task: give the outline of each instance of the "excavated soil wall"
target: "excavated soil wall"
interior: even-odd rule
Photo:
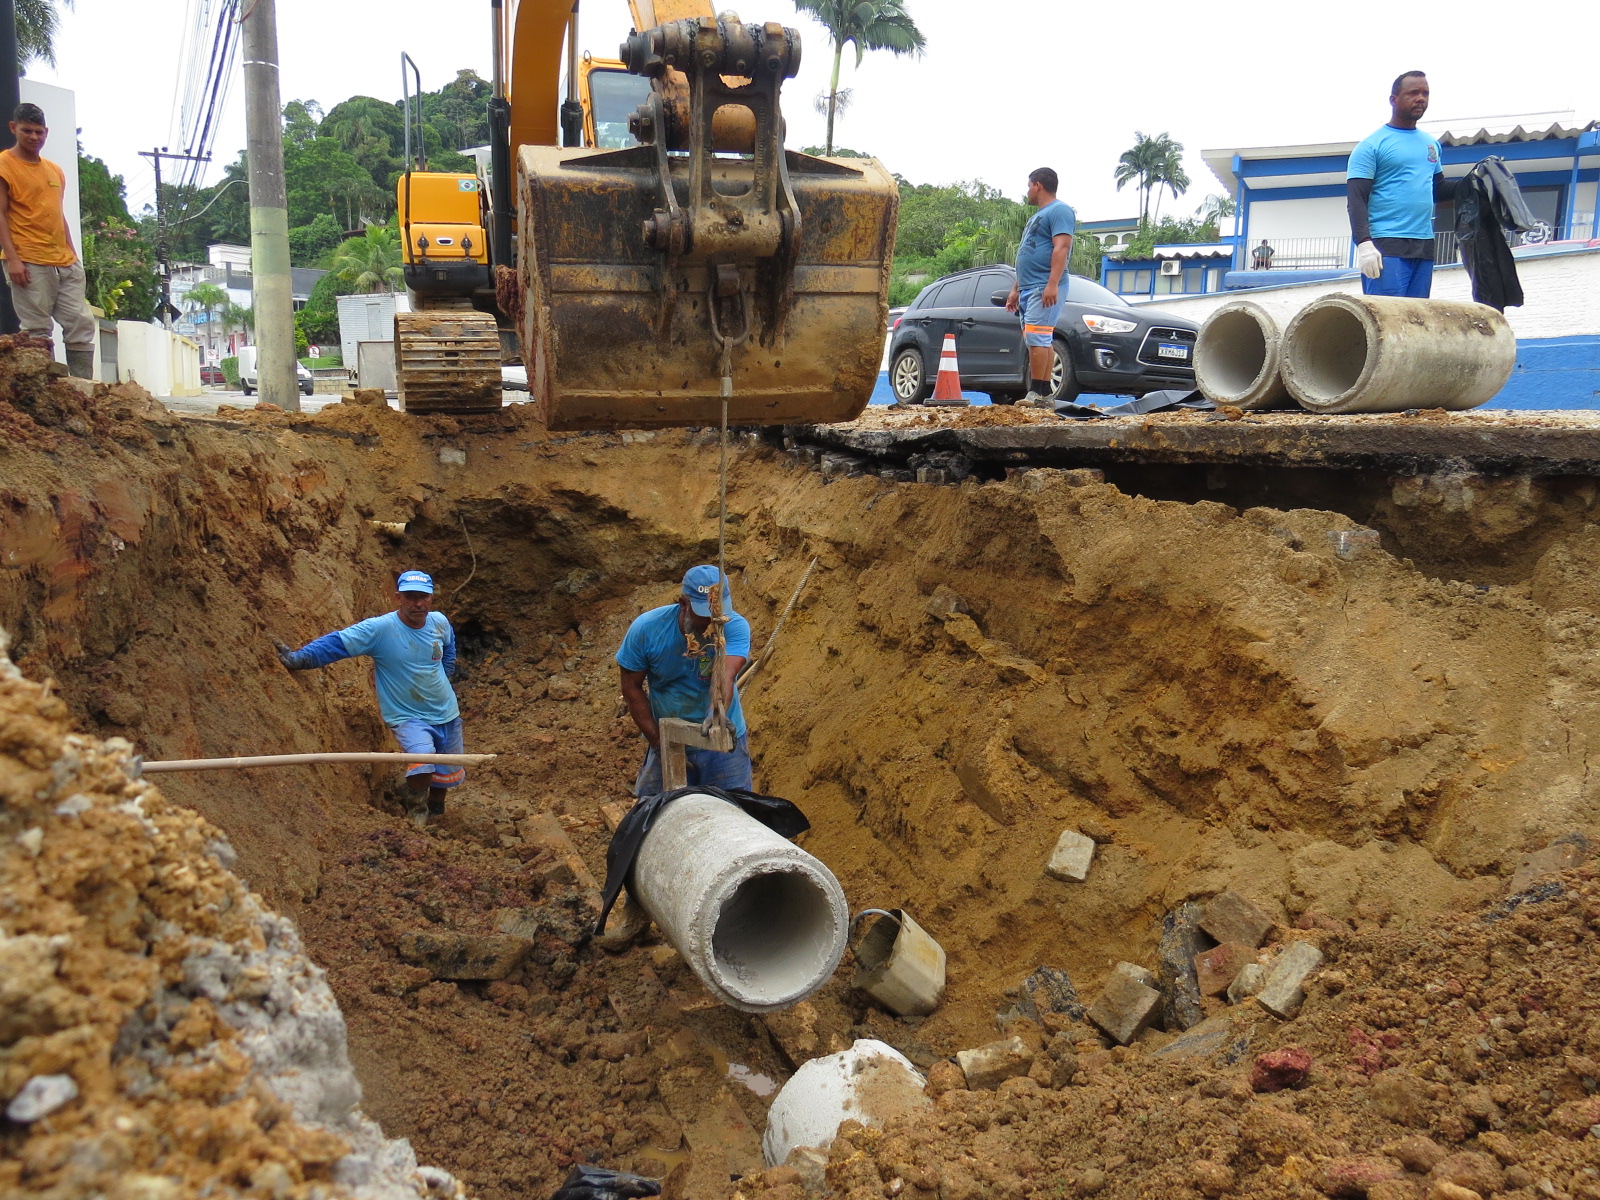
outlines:
[[[1118,960],[1152,963],[1164,913],[1231,888],[1355,960],[1399,940],[1495,901],[1524,855],[1571,831],[1600,832],[1588,747],[1599,736],[1600,544],[1592,484],[1427,477],[1364,481],[1345,504],[1336,479],[1298,481],[1293,505],[1239,508],[1049,469],[949,487],[823,477],[762,439],[739,437],[731,461],[728,546],[735,601],[762,643],[812,558],[818,564],[766,668],[747,693],[758,789],[795,800],[814,825],[801,842],[836,871],[854,907],[907,907],[950,954],[945,1004],[922,1022],[894,1021],[848,988],[848,968],[793,1020],[760,1022],[707,1005],[669,947],[649,945],[611,956],[581,943],[582,906],[540,872],[539,816],[552,815],[598,875],[608,834],[599,806],[626,796],[641,747],[618,707],[613,651],[634,614],[672,599],[677,576],[715,553],[716,446],[693,433],[549,436],[517,409],[467,425],[339,404],[310,419],[259,411],[179,420],[127,388],[86,400],[13,374],[0,361],[0,620],[23,674],[50,685],[83,731],[128,739],[148,758],[390,748],[359,662],[291,677],[276,664],[271,638],[297,643],[382,610],[396,569],[430,569],[462,641],[467,749],[497,751],[426,834],[400,822],[388,771],[341,767],[163,776],[159,790],[227,832],[247,884],[294,918],[344,1010],[367,1112],[484,1197],[539,1195],[576,1159],[666,1173],[683,1196],[729,1195],[731,1174],[754,1175],[765,1102],[728,1064],[780,1081],[802,1060],[867,1035],[891,1041],[924,1067],[992,1038],[1023,977],[1042,964],[1065,970],[1088,998]],[[1026,1125],[1031,1109],[1016,1097],[1007,1115],[921,1127],[907,1147],[841,1140],[835,1194],[989,1195],[1174,1194],[1200,1184],[1098,1143],[1083,1114],[1036,1126],[1084,1146],[1081,1156],[964,1135]],[[535,952],[507,978],[485,985],[440,982],[399,952],[415,930],[489,933],[507,907],[539,911]],[[1058,1094],[1092,1109],[1204,1081],[1123,1071],[1120,1049]],[[1088,881],[1066,884],[1042,872],[1057,835],[1070,826],[1099,844]],[[1283,1166],[1235,1149],[1226,1168],[1245,1181]],[[1193,1118],[1208,1130],[1245,1119],[1230,1109]],[[1578,897],[1571,944],[1593,949]],[[1379,1136],[1352,1116],[1345,1149]],[[1340,1149],[1308,1142],[1299,1155],[1314,1166]],[[1588,1185],[1557,1155],[1566,1194]],[[1022,1146],[1036,1167],[995,1169]],[[772,1171],[746,1188],[798,1187]]]

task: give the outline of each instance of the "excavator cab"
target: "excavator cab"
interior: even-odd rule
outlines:
[[[680,19],[630,35],[621,55],[628,72],[650,81],[650,91],[627,117],[633,145],[612,149],[523,145],[517,149],[518,227],[516,321],[532,391],[551,430],[676,427],[718,423],[769,424],[841,421],[861,413],[877,380],[886,322],[887,293],[898,192],[893,179],[875,159],[821,159],[784,150],[778,92],[799,67],[799,35],[777,24],[747,25],[727,16]]]

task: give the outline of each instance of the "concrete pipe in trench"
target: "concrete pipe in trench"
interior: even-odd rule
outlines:
[[[1283,336],[1283,376],[1290,393],[1308,410],[1320,413],[1394,412],[1413,408],[1472,409],[1497,395],[1515,366],[1516,339],[1502,314],[1486,305],[1464,302],[1335,294],[1313,301],[1290,322]]]
[[[702,982],[721,1002],[741,1011],[759,1013],[780,1010],[807,998],[826,983],[841,960],[846,944],[849,916],[844,893],[827,866],[728,802],[708,795],[687,795],[666,806],[657,817],[637,854],[632,871],[632,893]]]
[[[1199,334],[1195,352],[1196,386],[1213,402],[1251,410],[1293,407],[1293,400],[1282,378],[1280,367],[1282,335],[1275,320],[1259,304],[1246,300],[1236,300],[1223,304],[1205,322]]]

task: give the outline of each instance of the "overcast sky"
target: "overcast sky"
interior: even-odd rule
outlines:
[[[1353,0],[1334,6],[1255,0],[1208,6],[1166,0],[1070,5],[1062,0],[905,0],[929,43],[920,59],[870,52],[858,71],[848,50],[841,82],[855,97],[837,125],[836,144],[871,152],[913,183],[981,179],[1020,199],[1029,169],[1051,164],[1082,220],[1136,212],[1132,190],[1117,191],[1111,173],[1136,132],[1167,133],[1185,146],[1191,189],[1175,208],[1182,215],[1220,187],[1198,155],[1204,149],[1359,139],[1386,119],[1388,84],[1400,70],[1422,68],[1431,76],[1434,117],[1465,129],[1471,117],[1573,110],[1581,123],[1600,116],[1600,73],[1593,56],[1594,0],[1547,0],[1522,14],[1485,4],[1482,19],[1464,18],[1462,5]],[[63,15],[56,69],[36,65],[28,75],[75,90],[83,145],[124,177],[135,210],[154,194],[149,166],[136,152],[164,142],[177,150],[172,112],[191,0],[81,0]],[[488,0],[277,0],[284,99],[314,99],[329,107],[355,93],[398,100],[400,51],[410,51],[431,91],[468,66],[489,75]],[[741,11],[748,20],[779,20],[802,31],[803,66],[783,92],[792,148],[821,143],[825,126],[812,101],[826,89],[832,54],[824,30],[793,10],[792,0],[768,0]],[[583,0],[580,46],[611,57],[629,26],[625,0]],[[242,85],[236,81],[216,146],[211,180],[244,144]],[[67,131],[57,128],[53,150],[59,157]]]

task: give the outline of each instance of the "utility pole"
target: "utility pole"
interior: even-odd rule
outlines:
[[[296,364],[284,167],[275,0],[250,0],[243,19],[243,45],[255,324],[260,401],[297,413],[300,408]]]
[[[11,148],[15,141],[9,130],[10,116],[20,102],[19,76],[20,72],[18,47],[15,23],[15,0],[0,0],[0,151]],[[0,334],[13,334],[20,331],[20,323],[15,313],[9,286],[0,283]]]
[[[155,250],[161,298],[158,308],[165,329],[170,332],[174,321],[180,314],[171,301],[170,246],[168,240],[168,228],[165,216],[165,201],[162,189],[161,160],[167,158],[177,160],[209,162],[211,156],[193,156],[170,152],[164,145],[149,152],[139,152],[139,156],[152,158],[154,171],[157,238]]]

